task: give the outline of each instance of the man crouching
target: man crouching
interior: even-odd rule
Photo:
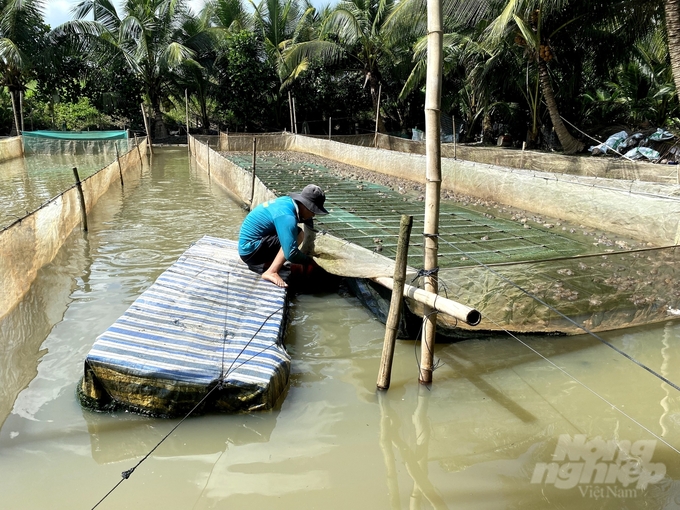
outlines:
[[[304,233],[297,223],[311,224],[314,215],[324,215],[329,213],[324,207],[325,195],[322,189],[314,184],[309,184],[299,193],[293,193],[260,204],[247,215],[240,227],[238,249],[241,258],[251,270],[262,274],[262,278],[271,282],[280,287],[288,286],[279,273],[287,260],[294,264],[306,264],[313,263],[312,259],[300,251],[299,247],[304,239]]]

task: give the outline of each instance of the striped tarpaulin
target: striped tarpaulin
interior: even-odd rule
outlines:
[[[189,411],[216,385],[220,385],[201,407],[201,411],[243,411],[272,408],[287,386],[291,361],[282,344],[287,310],[286,291],[262,279],[240,261],[236,242],[206,236],[193,245],[141,295],[119,319],[97,338],[85,361],[85,373],[80,388],[81,401],[86,407],[102,408],[119,406],[156,415],[173,416]]]

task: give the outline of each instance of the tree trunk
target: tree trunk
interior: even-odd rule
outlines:
[[[677,94],[680,95],[680,0],[664,0],[665,8],[666,26],[668,41],[668,49],[671,63],[671,67],[674,79]]]
[[[546,62],[539,58],[538,66],[542,93],[546,101],[551,120],[554,128],[565,154],[573,154],[582,151],[585,147],[584,143],[576,139],[569,133],[560,116],[549,75]]]
[[[168,132],[163,120],[162,114],[159,109],[154,109],[154,126],[153,130],[154,134],[154,139],[163,139],[168,137]]]

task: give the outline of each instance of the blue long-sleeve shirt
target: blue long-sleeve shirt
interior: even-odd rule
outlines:
[[[298,228],[299,219],[296,205],[290,196],[282,196],[259,205],[246,216],[240,228],[238,248],[240,256],[247,256],[253,253],[259,246],[263,237],[277,234],[286,259],[293,263],[303,264],[309,261],[309,257],[300,251],[297,244]]]

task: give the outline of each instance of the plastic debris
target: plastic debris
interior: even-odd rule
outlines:
[[[617,151],[618,147],[628,138],[628,134],[624,131],[621,131],[612,135],[603,143],[589,148],[592,155],[606,154],[608,149],[609,150]]]
[[[636,147],[625,153],[624,157],[634,160],[644,159],[653,160],[658,160],[661,154],[657,151],[648,147]]]

